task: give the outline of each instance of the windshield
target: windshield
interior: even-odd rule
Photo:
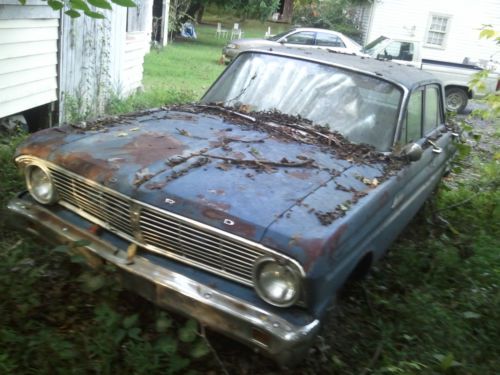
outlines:
[[[381,43],[388,38],[383,36],[380,36],[371,42],[366,45],[363,49],[363,52],[367,54],[368,55],[373,55],[378,49],[379,44]]]
[[[276,110],[285,114],[303,117],[340,133],[352,142],[370,144],[380,151],[389,151],[392,144],[397,121],[402,92],[398,87],[380,79],[347,70],[298,59],[255,53],[245,53],[240,56],[211,88],[202,99],[202,103],[222,103],[226,106],[254,111],[265,111]]]

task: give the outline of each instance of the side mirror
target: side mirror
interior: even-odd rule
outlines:
[[[401,155],[408,158],[411,162],[416,161],[420,159],[422,155],[423,151],[421,146],[419,144],[415,143],[411,143],[402,148]]]
[[[287,38],[284,38],[280,40],[279,43],[282,44],[287,43],[288,42]]]
[[[381,53],[377,55],[377,59],[380,60],[392,60],[392,56],[387,54],[386,52],[382,53]]]

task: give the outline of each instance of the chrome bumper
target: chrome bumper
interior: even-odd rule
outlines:
[[[319,323],[317,319],[303,326],[296,326],[276,314],[214,289],[163,267],[157,266],[137,254],[130,263],[123,255],[127,251],[120,251],[114,246],[88,231],[69,223],[42,206],[18,197],[9,201],[7,208],[12,216],[14,225],[38,237],[45,238],[57,243],[70,244],[84,239],[89,244],[76,248],[85,255],[91,265],[97,265],[104,260],[115,265],[122,271],[124,284],[128,288],[150,300],[159,306],[193,318],[210,328],[245,344],[270,357],[283,366],[295,363],[305,355],[319,328]]]

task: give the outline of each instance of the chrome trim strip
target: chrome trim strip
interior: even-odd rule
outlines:
[[[295,260],[260,244],[193,220],[134,199],[88,179],[66,170],[50,162],[31,156],[23,155],[16,158],[16,163],[22,167],[32,162],[44,164],[50,169],[58,172],[74,180],[88,184],[104,194],[108,194],[113,198],[117,198],[117,202],[127,205],[129,211],[133,211],[135,207],[140,207],[141,216],[147,217],[149,212],[160,214],[159,220],[175,220],[193,227],[209,237],[213,235],[221,237],[225,240],[230,241],[250,247],[250,251],[258,253],[249,257],[271,256],[276,259],[291,263],[298,269],[301,277],[305,278],[305,273],[301,265]],[[59,201],[58,204],[78,214],[88,220],[99,225],[113,233],[148,250],[176,260],[208,271],[248,286],[253,286],[253,281],[251,275],[247,278],[212,267],[208,264],[188,259],[168,250],[159,247],[141,240],[145,234],[140,225],[131,221],[130,225],[131,233],[127,233],[123,231],[124,222],[120,226],[122,230],[115,228],[102,220],[65,201]],[[245,274],[246,270],[239,268],[237,272]],[[255,264],[248,264],[252,269]],[[110,221],[117,227],[116,222]],[[81,189],[81,185],[75,189]]]
[[[61,243],[70,244],[80,240],[87,240],[90,244],[74,249],[83,253],[90,264],[97,265],[104,260],[112,263],[125,273],[125,277],[136,276],[152,283],[156,288],[144,288],[142,283],[126,283],[127,287],[149,299],[160,306],[194,318],[211,328],[259,350],[264,354],[271,357],[279,363],[284,365],[300,359],[307,351],[319,328],[319,320],[311,318],[311,322],[299,326],[291,323],[279,315],[193,280],[183,275],[153,264],[138,254],[133,263],[127,263],[126,251],[120,251],[114,246],[91,233],[63,220],[42,206],[19,198],[13,198],[8,203],[7,208],[13,216],[12,223],[34,235]],[[269,336],[269,343],[263,343],[255,339],[251,333],[255,328]],[[153,289],[154,295],[147,294]]]

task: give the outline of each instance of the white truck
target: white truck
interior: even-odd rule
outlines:
[[[391,39],[384,36],[381,36],[369,43],[362,49],[361,55],[374,58],[388,60],[407,65],[412,65],[423,70],[429,71],[437,78],[441,80],[445,88],[446,106],[447,110],[453,112],[462,112],[466,107],[469,99],[477,98],[481,98],[492,92],[500,90],[500,82],[498,74],[490,73],[484,82],[485,86],[483,90],[479,90],[475,88],[469,88],[469,84],[474,74],[482,70],[480,67],[473,65],[431,60],[421,58],[421,49],[420,42],[411,40]]]

